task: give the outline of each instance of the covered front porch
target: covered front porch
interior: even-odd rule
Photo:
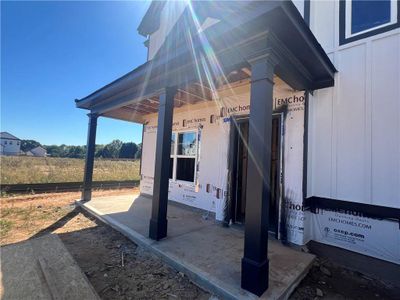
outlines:
[[[168,236],[163,240],[156,242],[148,237],[148,221],[151,216],[151,199],[144,196],[137,195],[125,196],[117,196],[94,198],[87,202],[77,202],[80,206],[125,235],[139,245],[158,255],[178,271],[183,272],[194,282],[205,289],[225,299],[254,299],[259,298],[240,288],[241,274],[240,264],[243,253],[243,242],[244,232],[240,229],[222,227],[209,212],[192,208],[170,201],[168,207]],[[294,250],[283,245],[278,241],[270,239],[268,253],[270,261],[269,289],[262,295],[261,299],[286,299],[307,273],[315,256],[310,254]]]
[[[211,257],[221,257],[220,261],[229,260],[222,264],[217,261],[201,260],[194,266],[197,275],[206,272],[213,282],[224,282],[229,279],[235,293],[249,295],[245,290],[259,296],[273,293],[267,287],[292,286],[284,277],[298,269],[301,260],[298,253],[268,240],[269,206],[271,199],[271,150],[274,83],[282,80],[294,90],[306,92],[333,86],[335,68],[291,1],[272,1],[264,2],[250,1],[238,2],[239,7],[231,11],[229,2],[216,2],[221,8],[218,22],[210,28],[202,27],[201,21],[212,15],[212,9],[201,10],[201,2],[193,6],[189,2],[188,8],[171,31],[155,57],[133,71],[86,97],[76,101],[77,107],[90,110],[86,161],[82,199],[87,202],[86,207],[95,207],[103,201],[91,199],[91,187],[94,157],[97,117],[107,117],[147,124],[154,113],[157,117],[153,172],[150,177],[152,181],[152,199],[143,204],[143,214],[126,213],[135,202],[127,202],[121,212],[103,211],[106,216],[111,213],[110,220],[123,215],[128,223],[120,227],[140,232],[142,242],[156,250],[169,245],[169,253],[179,261],[178,244],[174,239],[187,243],[186,254],[201,255],[200,248]],[[213,225],[173,236],[173,232],[186,229],[172,226],[176,221],[171,213],[172,206],[168,204],[173,119],[175,111],[190,111],[195,104],[220,108],[219,118],[223,121],[235,123],[230,113],[224,114],[227,104],[221,100],[220,91],[242,83],[248,84],[250,104],[248,150],[245,215],[244,232],[238,232]],[[222,192],[227,191],[228,187],[217,188],[218,198],[226,202],[230,195]],[[197,188],[204,191],[208,189],[206,182],[193,181]],[[222,245],[234,244],[221,251],[221,244],[213,239],[225,240]],[[108,205],[111,210],[118,203],[109,199]],[[209,230],[216,234],[205,239]],[[135,224],[141,229],[132,229],[129,223]],[[210,166],[210,171],[218,172],[214,166]],[[227,276],[226,263],[231,269]],[[285,264],[287,271],[280,271]],[[294,278],[301,278],[298,271]],[[203,155],[213,156],[212,152]],[[194,165],[199,163],[196,157]],[[301,269],[306,270],[307,263]],[[201,230],[203,235],[197,236]]]

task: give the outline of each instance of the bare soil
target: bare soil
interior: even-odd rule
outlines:
[[[360,273],[349,270],[340,265],[334,263],[328,260],[322,260],[317,258],[308,274],[303,280],[291,296],[290,300],[317,299],[357,299],[361,300],[378,299],[400,299],[400,289],[376,280],[367,277]]]
[[[0,227],[1,246],[50,233],[58,234],[78,264],[102,299],[209,299],[214,297],[196,286],[183,274],[176,271],[164,263],[161,259],[137,246],[118,232],[101,222],[95,219],[74,205],[74,200],[80,197],[80,192],[29,195],[1,198]],[[291,296],[292,300],[309,299],[400,299],[399,289],[373,280],[328,261],[317,260],[307,276]],[[113,195],[134,194],[139,190],[125,189],[93,192],[93,197]]]
[[[67,218],[64,217],[74,210],[75,206],[74,204],[75,200],[80,198],[81,192],[67,192],[65,193],[50,193],[30,195],[21,195],[4,197],[0,198],[0,245],[14,243],[28,239],[38,234],[42,231],[51,232],[53,228]],[[118,190],[98,190],[93,192],[94,197],[113,195],[124,195],[138,193],[138,189],[122,189]],[[64,230],[68,230],[72,231],[81,229],[79,224],[75,225],[69,224],[61,228]]]
[[[191,282],[184,274],[176,271],[167,265],[158,257],[145,251],[110,227],[92,217],[74,205],[74,199],[79,198],[79,193],[44,194],[1,199],[2,213],[6,212],[5,217],[14,221],[12,226],[2,237],[2,245],[13,243],[51,233],[58,234],[65,245],[102,299],[210,299],[210,294],[204,291]],[[133,194],[131,189],[115,191],[100,191],[94,192],[94,196],[121,194]]]
[[[102,299],[209,299],[210,295],[192,283],[187,277],[168,266],[157,257],[139,247],[116,231],[104,224],[95,220],[81,211],[77,208],[76,220],[70,221],[81,227],[88,228],[66,233],[57,232],[65,245]]]

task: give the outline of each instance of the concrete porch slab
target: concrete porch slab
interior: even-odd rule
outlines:
[[[158,242],[148,238],[148,232],[151,209],[151,199],[143,196],[124,196],[107,197],[95,198],[85,203],[77,201],[78,205],[125,235],[137,244],[148,249],[158,255],[170,265],[188,276],[193,282],[224,299],[259,299],[258,297],[240,288],[241,260],[243,253],[243,231],[232,228],[225,228],[215,222],[214,217],[206,218],[206,212],[180,205],[170,201],[168,208],[168,237]],[[262,295],[260,299],[287,299],[291,293],[307,273],[314,259],[313,255],[294,250],[283,245],[279,241],[269,240],[270,278],[269,289]]]

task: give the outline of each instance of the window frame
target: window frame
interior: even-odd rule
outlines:
[[[390,22],[352,34],[351,31],[351,7],[352,1],[358,1],[356,0],[340,0],[339,5],[339,45],[343,45],[352,42],[372,36],[392,30],[400,27],[400,5],[398,0],[391,0]]]
[[[173,159],[172,178],[169,178],[171,181],[183,184],[195,184],[197,179],[197,175],[198,151],[199,147],[198,146],[199,143],[198,138],[198,129],[192,129],[194,128],[190,129],[174,131],[171,133],[175,136],[174,153],[170,153],[170,158],[172,158]],[[196,138],[196,153],[194,156],[188,155],[181,155],[177,154],[178,150],[178,135],[182,133],[194,133]],[[194,169],[193,172],[194,172],[193,181],[189,181],[181,180],[176,179],[177,163],[178,158],[190,158],[195,159]]]

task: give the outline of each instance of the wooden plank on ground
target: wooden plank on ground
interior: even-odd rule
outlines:
[[[11,245],[5,246],[1,248],[1,275],[0,299],[47,299],[51,300],[66,299],[99,299],[97,294],[79,267],[57,235],[51,234],[38,238]]]

